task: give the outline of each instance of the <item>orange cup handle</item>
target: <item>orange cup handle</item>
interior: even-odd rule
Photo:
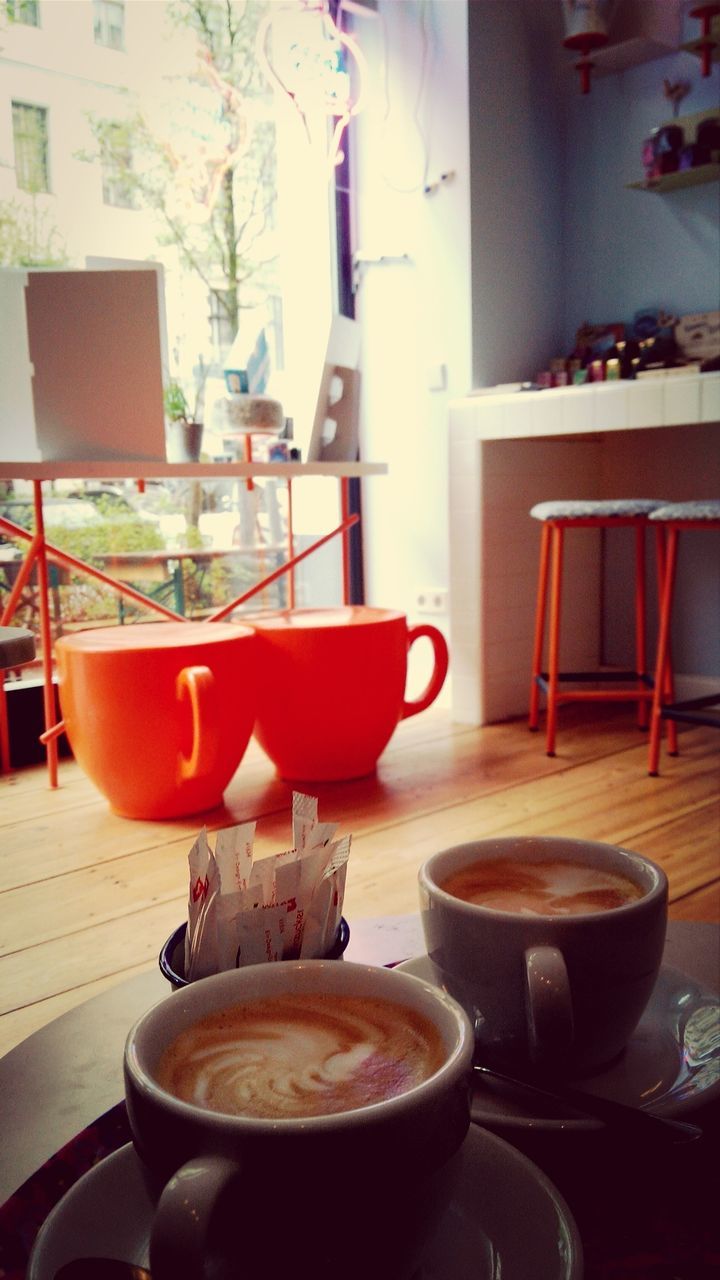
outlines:
[[[403,702],[401,720],[424,710],[432,704],[442,689],[447,673],[449,662],[449,653],[445,637],[436,627],[425,624],[408,628],[408,649],[419,637],[427,637],[431,641],[434,657],[434,666],[428,683],[423,693],[415,700]]]
[[[214,731],[214,718],[210,713],[215,690],[215,679],[210,669],[204,666],[194,666],[181,669],[176,680],[176,693],[179,699],[187,696],[190,701],[192,720],[192,743],[190,756],[179,755],[179,776],[183,781],[210,773],[214,767],[217,754],[217,737]]]

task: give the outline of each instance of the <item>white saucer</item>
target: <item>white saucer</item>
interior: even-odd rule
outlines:
[[[462,1187],[445,1216],[419,1280],[525,1280],[579,1280],[582,1275],[582,1248],[575,1223],[558,1191],[534,1164],[498,1137],[472,1126],[463,1148]],[[78,1257],[93,1255],[112,1257],[147,1266],[151,1208],[133,1146],[127,1145],[98,1164],[78,1181],[52,1211],[37,1236],[25,1280],[52,1280],[59,1266]]]
[[[720,998],[677,970],[664,965],[648,1005],[623,1055],[600,1074],[583,1078],[579,1085],[586,1091],[667,1116],[680,1117],[720,1097]],[[519,1128],[542,1130],[589,1130],[601,1128],[599,1121],[579,1117],[550,1102],[546,1106],[541,1100],[504,1085],[481,1082],[475,1087],[472,1111],[474,1121],[510,1132]],[[437,971],[426,955],[397,964],[397,969],[438,985]]]

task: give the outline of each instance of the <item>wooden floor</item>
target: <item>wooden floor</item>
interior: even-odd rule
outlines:
[[[319,797],[319,816],[353,835],[344,912],[352,928],[353,919],[417,910],[416,870],[434,850],[466,840],[504,833],[571,835],[624,844],[657,860],[669,875],[672,916],[685,919],[720,921],[720,734],[708,728],[683,729],[678,758],[661,760],[661,777],[647,777],[645,740],[625,707],[597,711],[577,706],[564,709],[556,759],[546,758],[543,739],[519,721],[477,729],[453,723],[447,710],[433,708],[399,726],[373,778],[306,788]],[[160,944],[186,916],[188,850],[200,826],[200,821],[146,822],[117,818],[72,759],[60,762],[59,789],[49,790],[45,768],[38,766],[0,777],[0,1054],[61,1013],[124,978],[155,965]],[[267,759],[253,743],[225,795],[225,807],[203,817],[209,830],[256,818],[256,858],[291,847],[291,788],[277,780]]]

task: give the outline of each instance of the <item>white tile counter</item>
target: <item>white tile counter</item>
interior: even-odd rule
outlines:
[[[450,628],[454,719],[469,724],[489,723],[527,713],[540,527],[529,515],[530,506],[539,501],[567,498],[658,497],[673,501],[720,496],[720,372],[527,392],[472,395],[451,403],[449,414]],[[582,584],[579,591],[566,588],[561,659],[565,669],[592,669],[599,661],[600,544],[596,530],[577,530],[567,542],[565,583]],[[580,595],[583,609],[572,608]]]

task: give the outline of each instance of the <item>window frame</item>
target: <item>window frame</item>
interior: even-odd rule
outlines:
[[[50,177],[49,134],[49,107],[16,99],[11,99],[13,148],[14,152],[16,184],[18,188],[31,194],[47,194],[51,192]],[[43,185],[35,185],[30,177],[26,183],[20,180],[25,176],[23,169],[23,145],[35,141],[30,133],[22,134],[16,125],[21,112],[34,113],[36,121],[42,120],[42,127],[39,133],[39,139],[43,154],[34,156],[34,167],[41,171]]]
[[[125,42],[126,30],[126,8],[124,0],[93,0],[93,33],[95,45],[118,52],[125,52],[126,46]],[[119,43],[115,43],[110,37],[110,33],[115,29],[110,20],[112,14],[119,14],[121,19],[119,29]]]
[[[40,27],[40,7],[39,0],[5,0],[5,7],[9,23],[38,28]]]

